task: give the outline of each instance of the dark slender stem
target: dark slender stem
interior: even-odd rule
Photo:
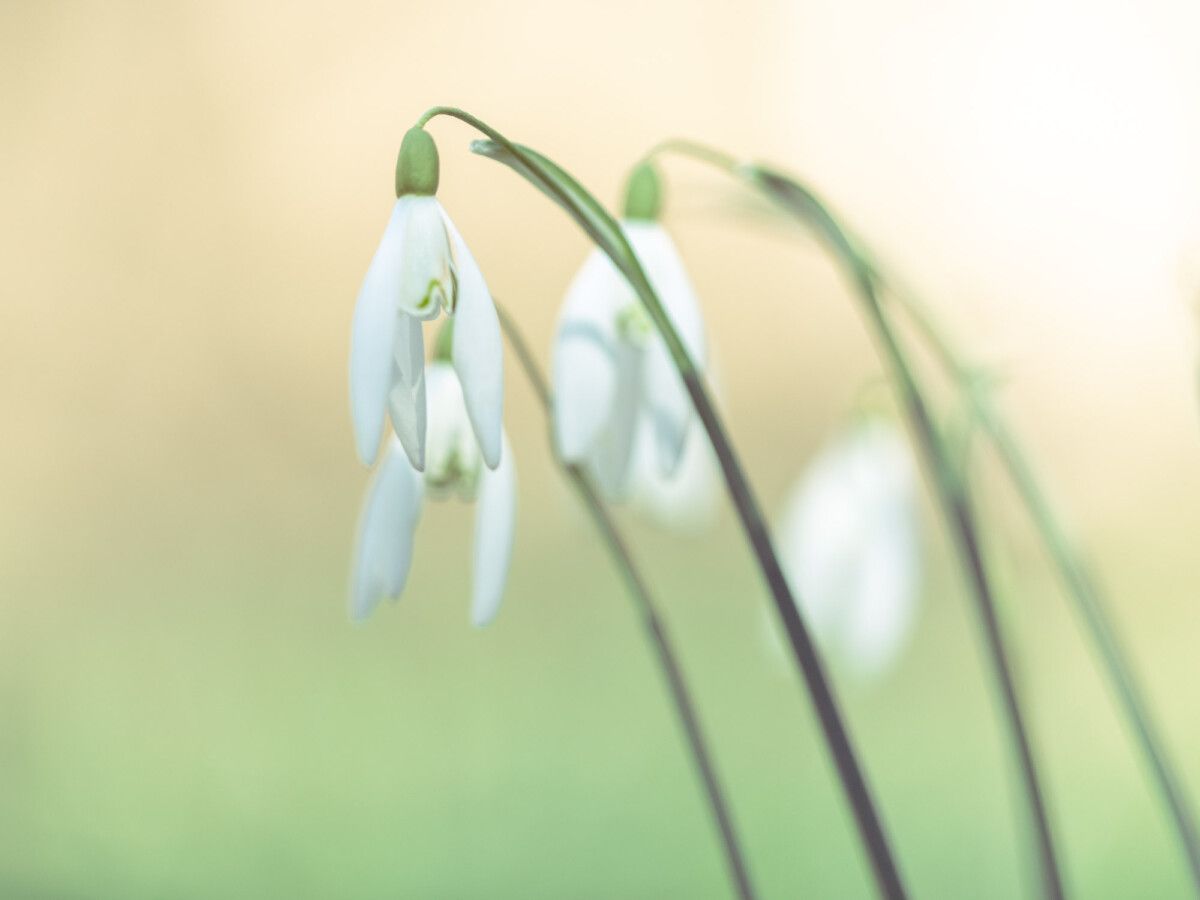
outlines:
[[[457,118],[488,136],[508,158],[502,160],[564,208],[625,277],[644,306],[668,350],[710,439],[729,493],[766,582],[805,681],[869,859],[880,895],[892,899],[906,896],[884,828],[816,648],[801,617],[772,546],[763,515],[700,374],[616,220],[579,183],[548,159],[511,141],[479,119],[454,107],[433,107],[419,120],[422,126],[439,114]]]
[[[1171,817],[1187,861],[1194,888],[1200,896],[1200,842],[1194,816],[1181,781],[1167,755],[1164,744],[1150,716],[1149,708],[1105,601],[1091,575],[1068,538],[1019,442],[991,403],[989,396],[977,388],[972,369],[962,362],[924,307],[908,294],[893,288],[891,292],[912,320],[942,366],[971,405],[976,419],[982,424],[1010,478],[1092,638],[1092,642],[1150,768]]]
[[[981,547],[976,522],[965,486],[956,474],[911,365],[881,306],[872,272],[849,237],[814,194],[792,180],[761,167],[741,167],[732,156],[690,142],[674,141],[663,144],[653,152],[673,151],[708,163],[758,188],[773,202],[808,226],[813,227],[848,270],[901,395],[971,587],[1025,789],[1035,834],[1044,893],[1053,900],[1063,897],[1060,872],[1036,764],[1018,696]]]
[[[906,894],[881,821],[875,809],[870,790],[856,756],[821,659],[801,616],[774,551],[761,511],[723,426],[696,373],[684,372],[684,381],[723,470],[730,495],[740,516],[744,529],[772,595],[776,609],[805,679],[815,711],[824,730],[829,748],[855,815],[861,838],[867,847],[879,892],[887,898],[904,898]]]
[[[665,678],[673,703],[686,737],[693,761],[706,793],[711,814],[718,828],[730,875],[737,894],[743,900],[753,900],[755,894],[737,834],[696,709],[668,633],[647,585],[613,519],[587,475],[580,467],[560,461],[560,465],[590,514],[624,580],[640,616],[645,633]],[[497,310],[503,330],[529,382],[548,416],[553,412],[550,387],[516,324],[498,303]]]
[[[898,386],[970,585],[1003,704],[1025,790],[1035,834],[1044,894],[1053,900],[1064,896],[1049,820],[1033,752],[1021,708],[978,535],[978,529],[965,486],[955,472],[916,379],[916,375],[883,310],[869,268],[863,264],[852,242],[817,198],[790,180],[787,186],[795,202],[784,207],[793,213],[800,211],[805,222],[814,226],[849,272]]]
[[[1040,785],[1037,767],[1024,719],[980,545],[976,521],[966,489],[954,470],[905,357],[872,290],[871,298],[866,300],[875,321],[877,336],[884,345],[932,477],[972,588],[1017,756],[1033,823],[1045,897],[1058,900],[1064,895],[1046,805]]]

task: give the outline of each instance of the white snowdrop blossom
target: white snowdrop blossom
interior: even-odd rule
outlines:
[[[840,656],[864,677],[881,673],[894,661],[906,642],[915,618],[921,567],[917,475],[908,444],[892,425],[882,420],[865,420],[850,427],[819,454],[788,498],[776,540],[784,569],[807,621],[826,650]]]
[[[493,621],[503,596],[512,551],[516,509],[516,473],[506,435],[502,432],[500,462],[494,470],[485,466],[483,452],[471,422],[459,376],[451,365],[435,360],[424,374],[429,406],[426,464],[423,473],[416,470],[398,438],[392,438],[368,489],[358,528],[352,574],[350,614],[354,620],[364,620],[383,598],[397,599],[404,590],[413,556],[414,535],[425,495],[437,499],[455,496],[476,503],[471,620],[478,627]]]
[[[353,319],[350,361],[350,396],[357,452],[364,464],[375,462],[388,418],[412,466],[419,471],[426,467],[427,387],[422,323],[444,312],[456,322],[452,362],[461,382],[466,412],[486,465],[494,470],[500,463],[503,384],[501,334],[496,310],[480,270],[462,238],[435,196],[438,178],[437,150],[427,132],[414,128],[404,138],[397,163],[396,200],[387,227],[359,292]]]
[[[628,493],[639,431],[647,433],[655,464],[664,476],[674,475],[683,460],[694,416],[692,404],[666,346],[632,289],[603,252],[593,251],[570,286],[559,319],[553,352],[554,430],[558,452],[565,462],[587,465],[607,497],[622,500]],[[623,221],[622,228],[694,363],[703,369],[706,359],[706,335],[697,300],[675,246],[666,231],[655,221],[636,219]]]
[[[655,440],[649,423],[643,420],[635,440],[629,495],[629,501],[634,511],[659,527],[687,536],[699,535],[715,525],[723,492],[723,485],[718,461],[698,418],[692,418],[682,457],[675,471],[669,474],[663,473],[655,456]]]
[[[665,475],[657,463],[653,430],[646,418],[642,419],[635,441],[629,496],[630,507],[639,515],[657,526],[684,536],[697,536],[711,529],[716,523],[724,493],[724,483],[719,462],[701,421],[693,415],[688,427],[683,455],[675,471]],[[719,406],[722,393],[718,367],[710,361],[707,377],[715,400]]]

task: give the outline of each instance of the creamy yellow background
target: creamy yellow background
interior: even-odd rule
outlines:
[[[945,316],[964,347],[1005,375],[1004,400],[1107,587],[1175,756],[1193,785],[1200,779],[1195,536],[1200,520],[1200,427],[1193,304],[1200,293],[1200,13],[1187,3],[623,3],[21,3],[0,5],[0,893],[15,896],[722,896],[721,866],[662,692],[615,579],[550,463],[540,414],[511,365],[506,418],[519,457],[522,511],[511,586],[497,627],[481,635],[465,628],[470,511],[452,506],[428,509],[409,594],[359,630],[344,622],[345,566],[364,474],[354,460],[346,398],[348,328],[355,293],[388,214],[395,147],[425,106],[459,104],[562,163],[611,202],[629,164],[657,139],[680,134],[783,164],[813,182]],[[849,295],[820,250],[693,163],[669,164],[669,220],[705,304],[730,423],[768,509],[878,370]],[[683,646],[765,893],[833,896],[869,888],[802,693],[763,650],[763,594],[728,514],[717,535],[692,544],[633,529]],[[966,601],[931,514],[927,600],[910,654],[885,684],[839,682],[915,893],[925,896],[1012,896],[1024,879],[1005,753]],[[1076,626],[1010,498],[991,478],[987,506],[999,534],[993,548],[1072,884],[1085,896],[1186,895],[1177,852]],[[489,278],[546,358],[557,302],[587,246],[559,212],[507,171],[467,153],[467,128],[439,120],[444,200]]]

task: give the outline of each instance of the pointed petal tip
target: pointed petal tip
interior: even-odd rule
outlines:
[[[385,418],[384,407],[360,402],[362,397],[356,396],[352,382],[351,401],[351,420],[356,456],[367,467],[373,466],[379,455],[379,450]]]
[[[406,456],[414,470],[419,473],[424,473],[425,469],[425,461],[424,444],[419,444],[410,448],[406,443],[403,447]]]
[[[470,623],[472,628],[479,630],[483,630],[488,628],[494,623],[498,609],[487,616],[472,614]]]
[[[447,219],[452,239],[459,253],[459,288],[458,307],[454,315],[454,339],[451,351],[452,363],[460,381],[465,407],[486,465],[494,471],[499,464],[501,451],[501,430],[503,410],[503,339],[496,310],[482,273],[458,232]]]
[[[361,442],[356,442],[356,454],[359,460],[364,466],[369,468],[374,465],[378,456],[378,443],[375,444],[373,448],[368,445],[364,446]]]
[[[513,548],[516,513],[516,476],[511,449],[506,437],[502,436],[503,450],[502,464],[494,471],[485,471],[481,481],[477,501],[471,609],[471,621],[477,628],[486,625],[496,617],[504,595]]]
[[[363,622],[384,598],[397,598],[403,592],[412,559],[414,533],[421,509],[423,483],[410,467],[397,447],[391,447],[377,468],[368,487],[355,539],[349,596],[348,612],[352,621]]]
[[[493,471],[497,470],[501,463],[504,450],[502,444],[499,440],[493,441],[481,441],[478,436],[480,449],[484,462],[488,469]]]

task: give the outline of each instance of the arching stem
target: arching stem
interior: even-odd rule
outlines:
[[[709,164],[742,181],[817,233],[848,272],[867,319],[898,390],[963,567],[977,611],[988,656],[991,661],[1024,790],[1034,834],[1044,895],[1052,900],[1063,897],[1062,879],[1037,765],[1021,705],[978,532],[978,525],[966,486],[958,474],[931,413],[916,372],[898,338],[881,303],[875,276],[846,232],[818,198],[798,182],[767,167],[739,163],[730,155],[687,141],[672,141],[659,145],[652,153],[676,152]]]
[[[561,206],[622,273],[638,297],[664,341],[714,449],[729,494],[762,573],[809,692],[812,703],[870,861],[880,895],[898,899],[906,896],[890,845],[821,660],[779,564],[761,510],[730,439],[701,376],[616,220],[579,182],[546,157],[513,142],[471,114],[452,107],[436,107],[426,112],[419,122],[423,125],[440,115],[456,118],[474,127],[491,140],[473,145],[475,151],[505,163]]]
[[[746,862],[699,718],[666,626],[646,583],[613,519],[587,474],[578,466],[559,461],[561,468],[590,515],[628,589],[648,641],[662,672],[706,795],[711,814],[718,829],[727,865],[737,896],[745,900],[752,900],[755,896]],[[497,302],[501,326],[518,361],[548,418],[552,413],[552,398],[549,385],[515,322]]]

